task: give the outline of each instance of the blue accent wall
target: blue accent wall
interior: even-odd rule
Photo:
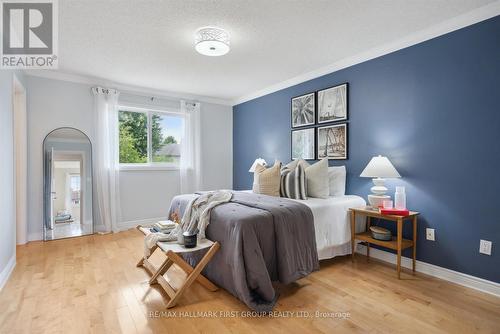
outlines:
[[[330,161],[330,165],[347,165],[347,193],[366,197],[372,184],[370,179],[358,177],[372,156],[380,154],[388,156],[403,178],[388,181],[389,193],[393,195],[395,185],[406,186],[408,208],[422,212],[419,221],[417,255],[418,260],[497,282],[500,280],[500,178],[500,16],[366,62],[355,65],[235,106],[233,110],[234,189],[250,189],[253,175],[247,172],[256,157],[261,157],[271,163],[276,159],[286,163],[290,160],[290,98],[345,82],[349,82],[348,161]],[[493,241],[492,256],[479,254],[480,238]],[[425,227],[436,228],[436,242],[425,240]]]

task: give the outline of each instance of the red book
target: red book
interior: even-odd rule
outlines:
[[[388,209],[380,208],[380,214],[387,215],[407,216],[408,216],[410,212],[409,210],[393,209]]]

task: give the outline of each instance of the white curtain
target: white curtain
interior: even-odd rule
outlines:
[[[92,90],[94,97],[95,133],[95,141],[93,144],[93,163],[94,161],[93,179],[95,187],[96,202],[97,210],[96,214],[99,224],[98,229],[104,232],[117,231],[117,224],[121,218],[119,183],[119,141],[118,112],[117,108],[119,92],[109,89],[98,87],[94,87]]]
[[[201,134],[200,119],[200,103],[181,101],[181,111],[184,116],[184,132],[181,141],[180,175],[180,189],[182,194],[192,193],[201,189],[202,180],[201,171],[201,163],[200,138]]]

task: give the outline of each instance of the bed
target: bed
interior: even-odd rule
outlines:
[[[311,209],[314,219],[315,236],[318,255],[319,260],[322,260],[344,255],[351,254],[350,233],[350,217],[348,209],[352,207],[361,207],[367,205],[364,199],[355,195],[345,195],[343,196],[333,196],[326,199],[316,198],[309,198],[306,200],[294,200],[306,205]],[[363,222],[357,222],[357,232],[364,228]]]
[[[214,208],[211,213],[210,223],[206,230],[207,239],[220,242],[221,248],[202,273],[210,280],[227,291],[247,305],[250,309],[260,312],[267,312],[272,310],[278,298],[273,282],[290,283],[302,278],[319,269],[319,258],[323,259],[350,253],[350,229],[347,219],[347,208],[364,204],[364,200],[356,196],[346,196],[324,199],[312,199],[301,201],[285,198],[262,195],[244,191],[233,191],[233,197],[229,203],[225,203]],[[175,212],[182,216],[189,202],[198,195],[193,194],[176,196],[172,201],[168,216]],[[193,266],[202,258],[203,252],[183,255],[188,263]]]

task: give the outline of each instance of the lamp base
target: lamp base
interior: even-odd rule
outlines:
[[[378,208],[383,206],[383,201],[386,200],[390,200],[391,198],[391,197],[387,195],[383,195],[369,194],[368,197],[368,201],[370,204],[372,208],[378,209]]]

